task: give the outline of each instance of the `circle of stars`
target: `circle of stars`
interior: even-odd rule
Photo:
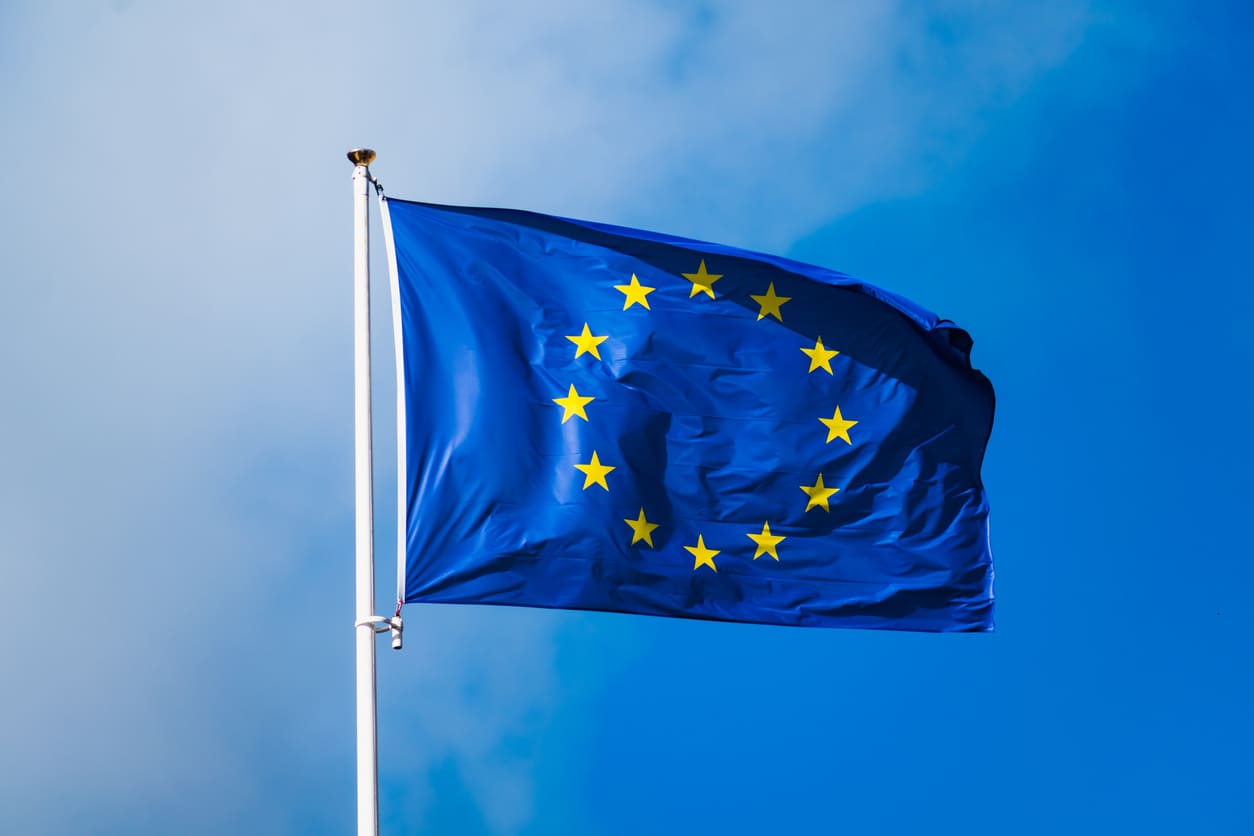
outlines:
[[[764,520],[760,531],[748,531],[745,536],[754,544],[753,561],[767,556],[777,563],[781,561],[779,548],[789,536],[772,532],[769,520]],[[772,280],[762,294],[749,294],[749,298],[758,306],[757,322],[769,317],[784,323],[783,307],[794,297],[779,294]],[[715,285],[725,274],[710,272],[704,259],[700,259],[696,271],[679,274],[691,283],[689,300],[702,295],[712,300],[718,300]],[[578,462],[573,466],[584,475],[582,491],[596,486],[609,493],[610,485],[606,477],[618,467],[601,462],[598,450],[593,450],[588,463]],[[817,420],[827,429],[824,445],[839,439],[851,447],[856,439],[850,432],[860,421],[847,418],[837,403],[831,417],[818,416]],[[657,288],[642,284],[636,274],[632,273],[628,282],[612,286],[623,295],[623,312],[639,307],[644,312],[651,311],[649,296]],[[814,484],[798,486],[807,498],[803,514],[819,509],[830,514],[830,503],[841,488],[826,486],[822,472],[815,475]],[[587,407],[597,399],[593,396],[580,394],[572,382],[565,396],[552,398],[552,402],[562,408],[561,424],[575,417],[589,423]],[[641,506],[636,517],[622,519],[631,532],[630,546],[654,548],[653,535],[661,523],[649,521],[645,507]],[[800,350],[809,360],[807,375],[821,371],[833,377],[832,362],[841,352],[825,345],[819,335],[813,347],[802,345]],[[601,362],[600,346],[611,336],[594,334],[589,323],[585,321],[579,333],[564,337],[575,346],[575,360],[586,354]],[[703,533],[697,532],[696,544],[682,546],[693,558],[693,573],[705,568],[717,573],[718,569],[715,558],[724,551],[706,546]]]

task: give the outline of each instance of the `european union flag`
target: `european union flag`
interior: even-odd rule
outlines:
[[[386,202],[397,285],[404,417],[401,441],[406,495],[403,601],[495,604],[597,610],[773,624],[942,631],[992,629],[992,571],[988,537],[988,506],[979,471],[992,423],[994,396],[988,380],[971,367],[967,332],[904,299],[832,270],[743,250],[650,232],[510,210],[443,206],[394,200]]]

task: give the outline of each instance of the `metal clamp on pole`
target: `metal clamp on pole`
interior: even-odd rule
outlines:
[[[394,650],[402,650],[403,634],[403,620],[401,616],[388,617],[376,616],[371,616],[355,622],[355,627],[369,626],[374,633],[378,634],[391,631],[391,645]]]

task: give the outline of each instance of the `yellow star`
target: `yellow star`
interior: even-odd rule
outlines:
[[[586,474],[582,489],[586,490],[593,484],[598,484],[607,491],[609,490],[605,477],[609,472],[613,471],[616,467],[602,465],[595,450],[594,451],[589,464],[574,464],[575,468]]]
[[[800,486],[801,490],[806,493],[809,498],[805,511],[807,512],[816,506],[830,513],[829,498],[837,492],[840,488],[828,488],[824,486],[823,479],[820,472],[814,485],[810,486]]]
[[[720,553],[720,550],[707,549],[700,534],[697,546],[684,546],[684,549],[690,552],[694,557],[694,572],[703,565],[709,566],[713,571],[717,572],[717,568],[713,560],[714,556]]]
[[[646,296],[656,288],[641,285],[633,272],[630,284],[613,286],[625,295],[623,310],[627,310],[632,304],[639,304],[646,309],[650,309]]]
[[[830,364],[830,360],[841,352],[827,349],[823,345],[820,335],[817,339],[814,349],[804,348],[799,349],[805,354],[811,358],[809,372],[812,372],[820,368],[824,369],[829,375],[833,374]]]
[[[638,518],[634,520],[632,519],[624,519],[624,522],[630,526],[633,532],[631,544],[633,545],[642,540],[652,549],[654,546],[651,534],[659,525],[655,523],[651,523],[647,521],[643,507],[641,507]]]
[[[772,535],[769,526],[769,522],[764,522],[762,533],[748,533],[747,536],[754,541],[757,547],[753,559],[757,559],[765,553],[778,562],[779,558],[776,549],[777,545],[787,538],[779,535]]]
[[[703,292],[711,299],[716,298],[712,288],[714,283],[722,278],[722,274],[711,274],[707,272],[703,258],[696,273],[682,273],[683,277],[692,282],[693,286],[690,293],[690,298],[695,297],[699,292]]]
[[[820,422],[828,427],[828,433],[826,441],[828,443],[838,437],[845,441],[848,444],[852,445],[848,430],[860,422],[843,418],[839,406],[837,406],[832,418],[819,418]]]
[[[564,412],[561,423],[565,423],[571,416],[577,416],[588,422],[585,406],[596,398],[589,396],[580,396],[572,383],[566,397],[551,399],[557,404],[563,407]]]
[[[598,346],[608,338],[608,336],[592,336],[588,325],[585,321],[581,335],[566,336],[567,339],[576,345],[577,351],[575,357],[577,358],[585,353],[591,353],[596,359],[601,360],[599,352]]]
[[[771,282],[765,295],[750,295],[750,298],[760,305],[760,310],[757,319],[761,320],[768,314],[773,316],[782,323],[782,317],[780,309],[783,304],[790,301],[792,297],[776,296],[773,282]]]

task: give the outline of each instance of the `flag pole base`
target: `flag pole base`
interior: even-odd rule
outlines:
[[[378,634],[386,632],[391,632],[391,649],[398,650],[402,649],[403,643],[403,619],[400,615],[389,618],[381,616],[371,616],[360,620],[355,623],[355,627],[370,627],[374,633]]]

